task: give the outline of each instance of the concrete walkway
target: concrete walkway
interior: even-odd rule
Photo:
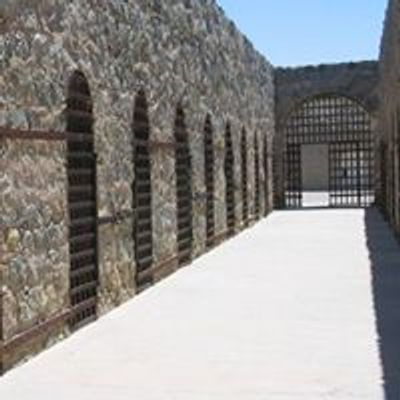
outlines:
[[[315,400],[339,399],[344,400],[400,400],[400,249],[377,212],[356,210],[311,211],[279,212],[233,239],[117,310],[26,364],[7,374],[0,382],[0,399],[11,400]]]

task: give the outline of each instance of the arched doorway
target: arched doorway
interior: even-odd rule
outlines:
[[[207,247],[213,246],[213,242],[215,233],[214,206],[214,154],[213,133],[213,129],[210,116],[207,116],[204,129],[204,148],[205,170],[206,201],[206,237]]]
[[[133,195],[133,206],[136,212],[136,216],[134,224],[134,233],[136,272],[136,283],[139,290],[153,283],[153,276],[147,272],[152,268],[153,259],[152,226],[152,204],[151,181],[151,163],[149,145],[150,128],[148,114],[148,106],[146,97],[144,91],[140,91],[137,95],[135,100],[133,122],[133,148],[134,180],[132,189]]]
[[[185,121],[185,117],[183,109],[179,106],[176,112],[174,135],[175,135],[175,144],[176,148],[175,153],[176,160],[175,164],[176,180],[177,219],[177,230],[178,252],[179,266],[188,263],[191,259],[193,235],[192,220],[192,173],[191,158],[187,131]]]
[[[83,73],[75,71],[69,82],[66,113],[67,119],[67,163],[68,185],[68,202],[70,222],[69,231],[70,269],[70,300],[72,309],[71,326],[74,330],[96,319],[98,278],[97,231],[96,174],[96,156],[94,150],[94,141],[92,103],[89,85]]]
[[[225,172],[226,192],[226,210],[227,232],[228,235],[233,235],[235,231],[235,205],[234,182],[234,158],[232,141],[230,124],[228,123],[226,127],[225,134],[225,159],[224,168]]]
[[[346,97],[335,95],[324,95],[308,99],[295,109],[289,117],[285,126],[286,151],[284,164],[285,170],[285,207],[290,208],[298,208],[308,206],[346,207],[365,207],[374,202],[374,143],[372,135],[371,119],[367,111],[357,102]]]

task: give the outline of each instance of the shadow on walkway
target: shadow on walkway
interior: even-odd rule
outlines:
[[[370,254],[372,273],[374,302],[377,328],[379,336],[379,341],[380,355],[382,364],[385,395],[385,400],[400,400],[400,247],[395,238],[392,232],[377,209],[371,208],[366,211],[365,221],[367,238],[367,243]]]

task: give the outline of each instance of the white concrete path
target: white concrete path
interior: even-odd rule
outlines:
[[[400,400],[399,394],[400,338],[400,289],[399,270],[400,250],[377,213],[358,210],[275,212],[271,217],[233,239],[92,325],[0,379],[0,400],[315,400]],[[373,277],[370,256],[375,264]],[[374,305],[374,290],[378,303]],[[368,252],[367,241],[373,252]]]

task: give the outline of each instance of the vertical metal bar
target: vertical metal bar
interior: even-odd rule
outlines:
[[[94,317],[97,318],[98,316],[98,305],[99,285],[100,281],[99,278],[99,268],[98,270],[99,262],[99,236],[98,229],[99,231],[98,216],[98,202],[97,179],[97,155],[98,154],[94,153],[93,170],[94,170],[93,177],[93,182],[92,182],[94,190],[94,202],[95,206],[94,207],[95,211],[94,216],[95,220],[94,231],[95,239],[94,237],[95,257],[96,266],[95,270],[94,279],[96,282],[96,300],[94,308]]]
[[[3,268],[0,268],[0,376],[2,376],[4,372],[4,356],[3,352],[4,346],[3,348],[4,340],[4,311],[3,307],[4,307],[3,291],[3,287],[5,283],[4,280],[4,273]]]
[[[361,191],[362,190],[361,185],[361,172],[360,167],[361,169],[360,152],[360,146],[358,142],[356,144],[355,142],[356,156],[356,164],[357,188],[357,202],[359,207],[361,207],[362,206]]]

